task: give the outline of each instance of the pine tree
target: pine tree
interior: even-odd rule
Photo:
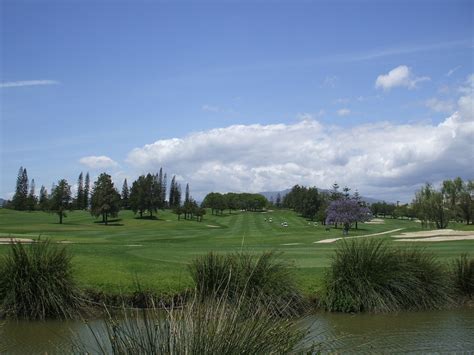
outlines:
[[[120,195],[115,188],[110,175],[103,173],[101,173],[94,185],[91,197],[91,214],[96,217],[102,216],[102,221],[107,226],[109,217],[116,217],[120,209]]]
[[[48,196],[47,189],[42,185],[40,189],[39,200],[39,208],[44,211],[48,209]]]
[[[185,195],[185,199],[184,203],[187,204],[190,202],[190,198],[189,183],[186,184]]]
[[[167,180],[167,174],[165,173],[161,182],[161,201],[163,210],[165,208],[166,208],[167,203],[166,202],[166,198]]]
[[[175,176],[173,176],[170,184],[169,197],[169,207],[172,209],[176,207],[174,200],[175,202]]]
[[[63,217],[67,217],[66,210],[72,210],[71,197],[71,193],[70,186],[65,179],[61,179],[58,183],[52,190],[51,196],[49,204],[49,212],[56,213],[59,217],[59,222],[61,225],[63,221]]]
[[[28,205],[27,201],[28,197],[28,179],[27,172],[26,168],[20,167],[17,178],[16,188],[15,193],[13,197],[12,202],[14,209],[19,210],[26,210]]]
[[[84,186],[84,197],[83,208],[87,210],[89,208],[90,202],[90,179],[89,172],[86,173],[86,174]]]
[[[27,208],[29,211],[33,211],[37,208],[36,207],[38,201],[37,198],[35,194],[35,181],[33,178],[31,181],[30,187],[30,191],[27,198]]]
[[[78,178],[78,187],[76,197],[76,208],[80,210],[83,209],[84,209],[84,188],[83,173],[81,172]]]
[[[122,208],[125,209],[129,209],[129,200],[130,192],[128,186],[127,179],[125,178],[123,183],[121,196],[121,200]]]

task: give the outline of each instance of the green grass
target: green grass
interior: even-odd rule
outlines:
[[[330,260],[337,243],[325,244],[313,244],[318,240],[343,236],[341,230],[325,231],[324,227],[312,225],[291,211],[278,211],[267,213],[236,212],[231,215],[213,216],[209,212],[201,223],[193,221],[177,220],[177,216],[169,211],[160,212],[158,220],[136,219],[131,211],[121,211],[118,220],[107,226],[95,222],[88,212],[77,211],[69,213],[63,224],[58,224],[56,215],[39,212],[22,212],[0,209],[0,237],[14,236],[27,238],[48,237],[55,241],[68,241],[73,243],[67,246],[74,256],[72,261],[79,284],[82,288],[91,288],[111,293],[134,292],[137,276],[142,287],[163,294],[174,294],[194,285],[188,270],[188,265],[193,259],[210,251],[221,252],[251,251],[257,253],[272,250],[283,251],[282,258],[294,263],[296,280],[305,293],[311,295],[321,287],[325,268],[329,266]],[[422,245],[445,261],[452,260],[465,251],[473,248],[474,241],[455,241],[457,242],[426,243]],[[361,225],[358,231],[350,231],[350,236],[375,233],[401,228],[404,232],[421,230],[418,222],[387,219],[384,224]],[[7,253],[8,245],[0,245],[0,255]],[[279,224],[285,220],[289,225],[286,229]],[[265,222],[269,217],[273,217],[273,223]],[[398,247],[409,244],[397,242]],[[289,243],[302,243],[297,245],[281,245]],[[389,238],[389,234],[380,238]]]

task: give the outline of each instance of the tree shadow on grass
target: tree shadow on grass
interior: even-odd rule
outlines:
[[[133,219],[142,220],[158,220],[160,219],[156,216],[144,216],[142,217],[138,216]]]
[[[109,220],[107,225],[102,221],[94,221],[95,224],[100,224],[105,226],[124,226],[124,224],[122,223],[117,223],[123,220],[121,219],[111,219]]]

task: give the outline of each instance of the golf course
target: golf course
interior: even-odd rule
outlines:
[[[138,218],[130,211],[121,211],[118,218],[110,221],[107,227],[84,210],[69,212],[62,225],[55,214],[38,211],[29,212],[0,209],[0,256],[8,252],[10,238],[27,241],[39,238],[63,244],[71,252],[75,275],[81,288],[112,294],[130,293],[136,290],[137,280],[142,289],[164,296],[172,296],[193,287],[187,264],[198,256],[213,251],[219,253],[234,252],[242,250],[253,253],[268,251],[281,252],[281,258],[291,262],[296,279],[303,292],[309,297],[317,296],[325,270],[329,266],[334,250],[340,241],[335,239],[343,237],[342,229],[329,228],[305,219],[290,210],[270,210],[263,212],[253,212],[235,211],[216,216],[208,211],[202,222],[179,219],[169,210],[159,211],[157,219]],[[418,243],[413,242],[431,236],[417,221],[387,218],[359,224],[358,229],[351,229],[347,237],[385,238],[398,247],[412,247],[423,248],[431,252],[443,262],[448,262],[463,253],[473,250],[474,240],[455,240],[469,237],[456,237],[445,231],[446,237],[441,241],[438,232],[438,241]],[[450,223],[449,228],[465,235],[474,235],[474,225]],[[398,241],[394,236],[403,237],[401,233],[411,233],[425,231],[420,237],[409,236],[410,241]]]

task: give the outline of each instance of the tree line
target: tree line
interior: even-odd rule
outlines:
[[[104,224],[108,224],[109,220],[116,217],[121,209],[131,210],[141,218],[156,218],[157,211],[170,207],[178,216],[178,220],[183,213],[186,219],[196,219],[200,221],[205,212],[190,195],[189,183],[186,185],[184,205],[181,201],[181,186],[176,180],[176,176],[172,177],[168,192],[167,187],[167,175],[161,167],[157,174],[149,173],[138,177],[129,189],[127,178],[124,180],[120,194],[109,174],[101,173],[91,187],[90,175],[87,171],[86,176],[81,172],[78,177],[76,194],[72,197],[71,186],[65,178],[52,185],[50,194],[44,185],[40,187],[39,197],[36,196],[34,179],[29,181],[26,168],[20,167],[16,183],[15,193],[11,201],[7,201],[3,207],[24,211],[40,210],[58,214],[59,223],[63,223],[63,218],[67,216],[67,211],[78,210],[88,210],[96,218],[101,217]]]
[[[211,209],[211,213],[214,215],[223,214],[226,209],[231,213],[236,210],[254,211],[261,211],[268,205],[268,201],[262,194],[246,193],[227,193],[223,194],[216,192],[212,192],[206,195],[202,203],[202,207]]]

